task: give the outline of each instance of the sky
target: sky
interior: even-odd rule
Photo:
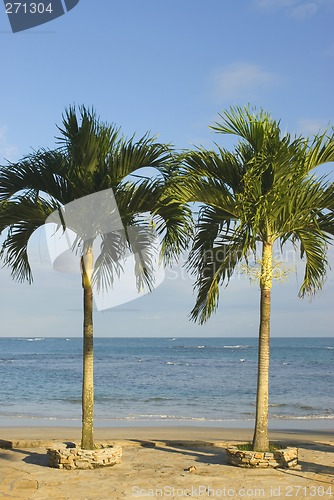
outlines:
[[[12,33],[4,6],[0,4],[0,41],[2,48],[0,127],[0,164],[16,160],[41,147],[53,148],[64,109],[73,104],[94,107],[101,120],[117,124],[125,134],[140,136],[149,131],[161,141],[174,144],[176,150],[198,146],[212,148],[215,142],[229,149],[234,142],[227,136],[217,135],[208,127],[220,118],[217,114],[232,105],[250,105],[265,109],[281,122],[282,129],[294,134],[312,135],[333,123],[334,37],[333,30],[334,0],[94,0],[81,0],[76,7],[56,20],[26,31]],[[151,294],[111,309],[94,312],[95,336],[245,337],[258,335],[259,298],[258,287],[241,274],[236,275],[227,288],[222,289],[219,309],[204,326],[195,325],[187,319],[195,300],[192,281],[180,264],[173,269],[168,269],[163,283]],[[7,269],[0,270],[1,336],[37,337],[82,336],[82,290],[79,276],[55,272],[51,266],[44,232],[41,228],[34,236],[29,249],[34,278],[33,285],[14,283]],[[289,249],[283,257],[290,272],[286,282],[274,285],[272,297],[272,336],[333,336],[333,309],[334,271],[329,271],[324,289],[311,301],[298,299],[298,287],[302,281],[303,267],[296,254]],[[320,170],[332,177],[333,164]],[[334,251],[332,246],[329,250],[331,264],[334,270]]]

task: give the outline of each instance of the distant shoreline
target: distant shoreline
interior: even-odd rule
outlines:
[[[155,339],[167,339],[171,340],[194,339],[257,339],[259,335],[239,336],[224,335],[208,336],[203,335],[193,336],[194,335],[171,337],[170,335],[148,336],[147,337],[143,336],[104,336],[94,335],[94,339],[134,339],[138,340],[142,339],[146,340]],[[24,336],[20,335],[4,336],[0,336],[0,339],[10,339],[35,340],[56,339],[71,340],[82,339],[82,334],[74,336],[70,336],[66,335],[62,336],[34,336],[28,335]],[[304,338],[311,339],[322,339],[333,338],[333,334],[327,334],[329,335],[313,336],[306,336],[302,335],[298,336],[294,336],[286,335],[287,336],[272,335],[271,338],[278,339],[300,339]],[[105,313],[109,311],[104,311]]]
[[[194,426],[151,426],[117,427],[97,427],[94,431],[94,438],[96,441],[103,440],[156,440],[205,441],[209,442],[214,441],[232,442],[235,441],[251,441],[253,432],[251,428],[204,427]],[[37,441],[66,440],[80,440],[81,433],[81,429],[77,427],[60,426],[28,427],[19,426],[5,427],[0,426],[0,440],[12,441],[13,443],[26,441],[28,444]],[[313,441],[332,442],[334,438],[333,426],[331,429],[292,429],[288,427],[284,429],[270,430],[270,439],[294,443],[309,441]]]
[[[171,429],[169,430],[181,429],[185,432],[196,428],[198,432],[211,432],[211,430],[217,430],[226,432],[243,431],[248,431],[254,428],[254,420],[228,420],[219,422],[213,421],[201,421],[197,422],[181,421],[165,421],[161,420],[151,421],[139,421],[111,420],[96,419],[94,425],[95,429],[99,432],[103,429],[115,430],[128,429],[137,430],[154,429]],[[269,429],[273,432],[303,432],[308,433],[317,432],[323,432],[334,435],[334,418],[326,419],[271,419],[269,422]],[[37,429],[43,428],[48,429],[81,429],[81,420],[51,419],[37,419],[0,417],[0,432],[4,429],[30,429],[32,433]]]

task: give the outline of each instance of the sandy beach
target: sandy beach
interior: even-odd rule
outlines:
[[[96,428],[95,433],[96,444],[103,440],[123,446],[123,462],[110,468],[77,471],[59,470],[48,467],[46,448],[55,442],[80,441],[80,429],[67,427],[0,427],[1,448],[0,453],[0,497],[17,499],[96,500],[141,498],[244,498],[251,499],[266,498],[330,498],[334,496],[334,433],[329,429],[299,430],[286,428],[277,431],[271,430],[271,440],[279,441],[283,445],[297,445],[299,449],[299,465],[294,470],[278,469],[243,469],[232,467],[226,463],[225,447],[229,444],[248,441],[252,438],[252,429],[185,427],[144,427]]]

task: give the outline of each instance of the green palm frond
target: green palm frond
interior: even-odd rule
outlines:
[[[100,123],[94,111],[81,106],[79,106],[79,123],[76,108],[71,106],[63,115],[63,127],[57,127],[62,135],[57,138],[59,143],[63,146],[63,150],[71,160],[73,167],[79,167],[79,171],[83,173],[87,176],[93,174],[100,160],[104,161],[110,150],[110,143],[117,138],[119,130],[114,127]]]
[[[147,289],[152,292],[155,280],[155,272],[154,255],[157,251],[155,240],[155,231],[148,225],[143,226],[140,225],[134,226],[126,230],[130,244],[130,247],[135,259],[135,272],[137,289],[140,291]]]
[[[286,203],[277,214],[276,220],[281,246],[290,239],[295,246],[299,243],[301,257],[305,259],[305,276],[299,294],[302,298],[305,294],[314,295],[317,290],[322,288],[328,267],[327,254],[327,249],[334,231],[334,215],[328,208],[334,195],[333,187],[325,182],[325,178],[320,179],[308,178],[294,184],[289,191],[289,196]]]
[[[334,162],[334,133],[330,137],[325,131],[323,134],[319,134],[315,137],[310,145],[306,142],[303,152],[305,156],[305,165],[308,172],[313,169],[320,165],[330,162]]]
[[[138,170],[145,167],[157,168],[157,172],[166,168],[171,159],[171,153],[170,148],[166,145],[155,142],[155,138],[151,137],[147,134],[135,142],[134,136],[128,140],[122,139],[116,143],[108,159],[108,173],[111,179],[112,185],[115,186],[124,179]]]
[[[6,166],[1,168],[0,200],[10,199],[9,198],[24,191],[30,195],[36,197],[41,193],[46,193],[51,197],[55,199],[62,199],[64,203],[72,201],[69,191],[69,187],[68,182],[64,174],[67,168],[66,160],[62,154],[58,151],[41,150],[26,157],[21,161],[15,164],[11,163]]]
[[[196,278],[194,287],[197,291],[197,298],[195,306],[191,312],[190,319],[204,323],[217,308],[219,300],[219,289],[221,285],[227,286],[239,262],[248,259],[248,254],[255,251],[255,244],[247,227],[225,217],[225,212],[209,205],[200,210],[194,242],[188,258],[187,268]]]
[[[32,235],[40,226],[44,225],[46,219],[56,208],[55,204],[42,200],[35,201],[23,196],[12,202],[4,202],[1,207],[0,214],[0,230],[5,233],[5,239],[2,245],[1,254],[5,265],[10,267],[12,276],[16,280],[21,282],[27,279],[29,283],[33,279],[27,253],[29,240]]]
[[[182,205],[171,196],[162,196],[158,201],[156,206],[152,212],[154,228],[162,242],[161,251],[161,259],[165,265],[171,265],[173,261],[177,259],[180,254],[188,248],[189,241],[193,233],[193,222],[191,212],[186,206]]]
[[[271,115],[262,110],[252,113],[250,107],[244,107],[234,106],[220,114],[221,122],[216,122],[216,124],[210,128],[219,133],[236,135],[251,146],[255,154],[262,149],[264,142],[269,134],[278,136],[279,132],[279,123],[272,119]]]
[[[208,320],[212,313],[216,311],[219,301],[219,290],[222,285],[227,286],[239,262],[248,258],[248,254],[252,249],[252,245],[247,244],[248,237],[247,231],[243,233],[241,229],[237,228],[233,230],[226,228],[219,235],[220,242],[216,241],[212,244],[212,240],[209,245],[206,236],[213,236],[209,227],[207,233],[202,229],[195,240],[194,249],[189,258],[189,267],[194,270],[197,277],[194,286],[197,291],[197,297],[195,305],[190,314],[190,318],[202,324]]]
[[[229,152],[217,146],[219,153],[212,151],[208,151],[202,150],[188,153],[184,158],[184,163],[191,174],[196,177],[219,179],[226,188],[233,188],[236,192],[242,178],[243,169],[235,156]]]
[[[313,295],[322,288],[326,277],[326,273],[328,269],[327,252],[328,247],[327,242],[327,238],[316,228],[313,229],[309,228],[306,230],[301,230],[297,231],[295,236],[292,240],[294,243],[297,239],[300,243],[300,252],[301,258],[305,258],[305,272],[303,282],[299,292],[299,297],[303,297],[306,295],[304,294]]]
[[[334,233],[334,211],[332,210],[327,211],[326,209],[326,211],[319,214],[318,221],[319,226],[322,232],[329,235],[332,239],[333,241]],[[332,197],[334,197],[334,191],[332,191]]]

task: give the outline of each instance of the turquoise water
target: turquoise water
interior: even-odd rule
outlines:
[[[95,417],[96,424],[112,425],[116,422],[127,425],[132,424],[156,422],[168,425],[206,423],[214,425],[237,422],[248,422],[254,420],[257,368],[257,338],[95,338],[95,394],[96,398]],[[55,425],[60,422],[71,425],[81,425],[81,396],[82,340],[78,338],[0,338],[0,422],[4,425],[39,424],[43,422]],[[334,419],[334,364],[334,338],[273,338],[271,344],[270,390],[270,420],[323,421]]]

